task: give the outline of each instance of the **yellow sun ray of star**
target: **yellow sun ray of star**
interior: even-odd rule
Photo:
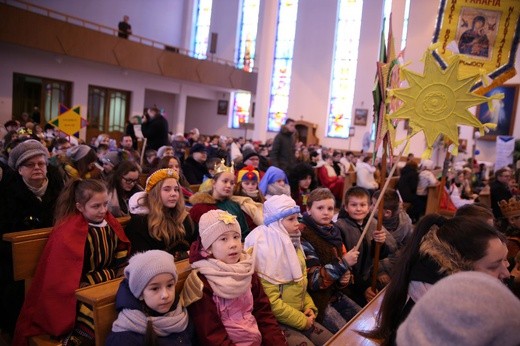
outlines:
[[[470,89],[478,80],[479,76],[472,76],[467,78],[459,79],[457,75],[459,60],[459,56],[454,54],[446,70],[442,70],[429,51],[425,56],[424,75],[419,74],[407,69],[403,69],[404,76],[410,87],[394,89],[389,92],[403,101],[401,107],[394,113],[387,115],[387,119],[409,119],[409,124],[412,130],[407,139],[422,131],[426,139],[426,150],[422,157],[430,157],[433,145],[438,136],[442,134],[453,143],[458,144],[458,130],[457,125],[466,125],[478,128],[482,135],[487,128],[492,128],[494,124],[482,124],[467,108],[489,101],[489,98],[472,93]],[[453,145],[449,151],[454,155],[458,154],[457,145]]]

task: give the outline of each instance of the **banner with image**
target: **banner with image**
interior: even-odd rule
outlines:
[[[516,74],[515,66],[515,57],[520,35],[520,5],[518,0],[441,0],[437,21],[433,38],[433,43],[438,45],[433,55],[444,69],[448,58],[455,53],[460,53],[459,76],[464,77],[481,73],[481,79],[475,85],[472,90],[481,95],[502,84]]]

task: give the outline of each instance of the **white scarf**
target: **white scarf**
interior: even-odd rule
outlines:
[[[268,226],[262,225],[255,228],[245,239],[245,248],[254,247],[256,255],[255,258],[255,269],[258,275],[269,282],[277,285],[292,282],[297,282],[303,279],[303,275],[299,259],[292,241],[288,233],[281,223],[281,220],[277,220]]]
[[[41,201],[45,193],[48,186],[48,180],[46,176],[44,180],[44,181],[40,187],[34,187],[28,183],[28,181],[24,178],[22,177],[23,180],[28,189]]]
[[[222,298],[231,299],[237,298],[251,288],[251,279],[254,272],[254,257],[242,251],[239,262],[235,264],[227,264],[222,261],[212,258],[198,261],[191,264],[192,269],[198,269],[200,273],[204,275],[208,281],[215,295]]]
[[[179,333],[185,330],[188,324],[188,316],[185,308],[179,303],[175,310],[169,312],[162,316],[153,317],[145,315],[142,311],[133,309],[124,309],[119,313],[118,318],[114,322],[112,328],[112,332],[122,332],[129,331],[141,334],[146,334],[147,322],[151,319],[154,331],[159,337],[164,337],[174,333]]]

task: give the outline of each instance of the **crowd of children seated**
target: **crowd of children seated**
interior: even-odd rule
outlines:
[[[418,340],[412,331],[433,316],[425,306],[438,297],[433,287],[464,270],[488,274],[486,280],[515,293],[497,293],[510,300],[520,296],[520,203],[512,169],[500,169],[494,191],[505,197],[495,203],[502,216],[498,221],[490,208],[479,203],[478,196],[484,182],[476,165],[449,174],[445,189],[458,211],[451,220],[435,214],[424,216],[426,187],[440,184],[433,162],[408,162],[401,172],[417,187],[402,182],[382,193],[382,221],[368,217],[381,193],[375,177],[381,174],[369,155],[359,159],[351,152],[332,151],[320,146],[305,147],[294,140],[296,164],[285,171],[269,164],[269,144],[205,136],[192,129],[189,140],[181,134],[173,135],[171,145],[137,152],[132,137],[124,135],[119,142],[105,134],[98,136],[88,145],[46,130],[46,137],[9,121],[0,161],[0,224],[1,234],[53,226],[28,293],[12,276],[12,262],[9,244],[1,242],[0,289],[1,332],[13,345],[26,345],[31,337],[46,333],[69,345],[94,345],[95,327],[91,307],[75,300],[74,290],[124,276],[116,298],[117,317],[107,340],[108,345],[198,344],[203,345],[323,345],[387,286],[375,328],[363,334],[390,343]],[[175,263],[188,260],[192,269],[181,292],[174,289],[178,280]],[[496,331],[520,326],[519,313],[514,316],[496,315]],[[501,345],[518,345],[518,333],[501,334]],[[358,174],[357,186],[345,187],[348,174]],[[130,216],[124,230],[115,217]],[[496,308],[482,300],[480,313]],[[376,272],[374,258],[376,251],[379,257]],[[459,311],[449,317],[457,321]]]

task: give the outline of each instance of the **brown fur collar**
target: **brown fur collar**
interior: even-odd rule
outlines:
[[[212,197],[212,195],[206,192],[198,192],[194,194],[189,198],[189,202],[193,205],[198,204],[217,204],[216,200]]]
[[[438,226],[433,226],[431,230],[425,235],[420,246],[420,255],[429,255],[440,267],[439,273],[441,274],[450,275],[460,271],[468,271],[473,269],[472,263],[462,257],[458,251],[453,246],[438,238],[437,234]]]

